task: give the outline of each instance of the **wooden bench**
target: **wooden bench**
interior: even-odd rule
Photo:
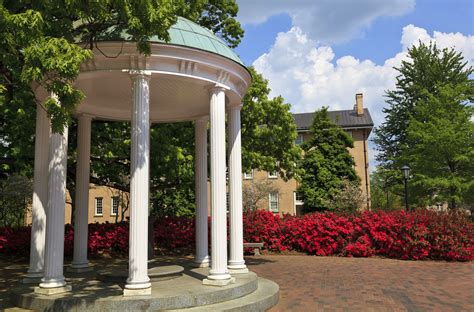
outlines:
[[[260,256],[260,248],[263,248],[264,243],[244,243],[244,248],[253,248],[254,257],[255,256]]]

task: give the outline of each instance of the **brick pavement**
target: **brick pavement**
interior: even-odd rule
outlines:
[[[474,263],[456,263],[425,261],[403,261],[387,259],[367,258],[317,257],[310,256],[279,255],[274,256],[250,257],[246,258],[249,268],[261,276],[277,282],[280,286],[280,302],[270,312],[285,311],[474,311]]]
[[[270,312],[287,311],[442,311],[474,311],[474,262],[466,263],[423,261],[403,261],[387,259],[365,258],[317,257],[302,255],[280,255],[274,256],[267,255],[259,257],[245,257],[250,269],[259,275],[277,282],[280,286],[280,302]],[[13,309],[8,297],[9,286],[18,282],[27,270],[27,259],[15,260],[0,258],[0,311],[26,311],[21,309]]]

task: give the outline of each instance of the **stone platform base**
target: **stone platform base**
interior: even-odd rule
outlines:
[[[72,286],[73,291],[58,294],[51,296],[35,293],[33,287],[19,283],[17,287],[13,287],[11,291],[11,301],[19,307],[34,310],[67,311],[71,310],[80,311],[137,311],[148,310],[152,311],[167,310],[200,311],[265,311],[278,302],[279,292],[278,285],[272,282],[258,277],[252,272],[235,276],[235,283],[220,287],[210,287],[201,284],[209,273],[209,269],[185,267],[182,275],[174,279],[163,281],[152,281],[151,294],[139,296],[124,296],[123,283],[105,282],[94,280],[94,273],[85,273],[81,276],[71,275],[68,279],[68,285]]]
[[[175,265],[164,265],[162,266],[158,266],[152,267],[148,269],[148,276],[152,282],[155,281],[163,281],[177,278],[181,276],[184,270],[183,266]],[[97,279],[106,282],[125,283],[128,276],[128,267],[124,266],[122,267],[114,267],[101,270],[97,272]]]

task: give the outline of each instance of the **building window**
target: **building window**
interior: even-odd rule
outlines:
[[[274,179],[278,178],[278,172],[275,170],[268,172],[268,178],[270,178]]]
[[[295,144],[298,145],[299,145],[303,144],[304,140],[304,137],[302,133],[299,133],[297,136],[296,141],[295,139]]]
[[[271,212],[275,212],[275,213],[279,212],[279,202],[278,193],[269,193],[269,209]]]
[[[114,216],[118,214],[119,204],[119,197],[117,196],[113,196],[111,200],[112,200],[111,205],[111,215],[115,215]]]
[[[295,192],[295,203],[299,205],[303,204],[303,197],[301,193]]]
[[[244,179],[247,180],[253,179],[253,170],[251,170],[247,172],[244,172]]]
[[[101,197],[96,197],[95,200],[95,215],[98,216],[102,216],[103,214],[103,198]]]

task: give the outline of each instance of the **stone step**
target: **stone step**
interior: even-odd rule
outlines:
[[[90,312],[115,311],[160,311],[170,309],[184,309],[199,306],[208,306],[218,303],[232,301],[240,297],[244,297],[256,291],[258,287],[259,280],[255,273],[251,272],[237,275],[235,283],[220,287],[203,285],[201,280],[208,275],[209,268],[186,269],[183,275],[174,279],[163,281],[152,282],[152,294],[148,296],[123,297],[123,286],[118,283],[107,283],[93,279],[92,272],[80,276],[74,275],[67,279],[68,284],[72,286],[73,291],[49,296],[36,294],[31,285],[19,284],[11,288],[11,300],[16,306],[29,309],[55,311],[86,311]]]
[[[259,277],[258,280],[258,288],[253,292],[245,296],[231,300],[214,304],[184,309],[168,310],[165,311],[182,312],[200,312],[215,311],[238,312],[252,312],[265,311],[276,305],[279,300],[279,288],[278,284],[266,279]]]

